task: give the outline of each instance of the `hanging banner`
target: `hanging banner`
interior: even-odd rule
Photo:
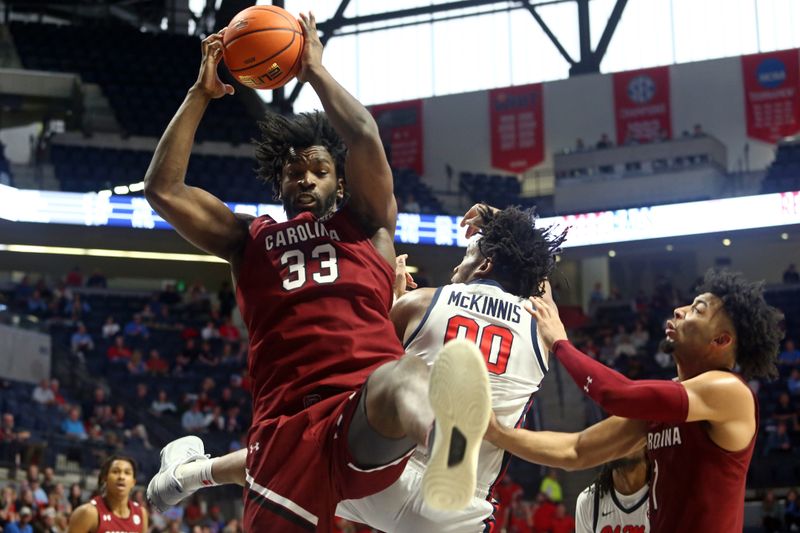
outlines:
[[[669,67],[657,67],[633,71],[616,73],[613,74],[617,145],[644,143],[672,139],[672,132],[670,101],[670,80]]]
[[[798,114],[798,85],[800,81],[797,49],[743,56],[741,57],[744,87],[747,129],[748,137],[774,144],[782,138],[797,133],[800,129],[800,118]]]
[[[404,102],[376,105],[371,107],[370,110],[378,125],[381,137],[391,165],[394,169],[409,169],[414,171],[419,175],[423,175],[423,119],[422,100],[413,100]]]
[[[491,142],[491,161],[492,167],[519,174],[544,161],[543,106],[543,96],[542,83],[522,86],[497,89],[489,91]]]

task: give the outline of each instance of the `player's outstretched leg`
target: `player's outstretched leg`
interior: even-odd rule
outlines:
[[[202,440],[195,436],[186,436],[171,442],[161,450],[161,468],[148,485],[147,497],[151,504],[162,510],[178,503],[200,489],[218,485],[229,484],[245,485],[247,449],[242,449],[213,459],[204,454],[204,446]]]
[[[175,505],[195,492],[199,486],[192,487],[193,483],[181,482],[175,471],[180,467],[192,463],[197,463],[198,470],[203,470],[207,467],[209,480],[211,477],[211,460],[205,455],[203,441],[195,436],[187,436],[175,440],[167,444],[161,451],[160,471],[153,477],[148,485],[146,495],[150,504],[159,510],[163,511]],[[212,480],[209,484],[215,484]]]
[[[474,343],[458,339],[449,342],[442,348],[431,370],[429,386],[429,400],[435,416],[435,430],[431,455],[423,479],[423,495],[425,503],[432,508],[442,510],[459,510],[465,508],[475,495],[478,457],[481,443],[490,418],[491,406],[491,389],[483,356]]]

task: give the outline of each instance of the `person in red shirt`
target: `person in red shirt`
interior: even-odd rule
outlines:
[[[510,475],[507,474],[502,477],[500,482],[496,487],[494,493],[497,504],[496,506],[497,510],[494,515],[496,524],[497,531],[502,531],[508,521],[510,510],[514,501],[521,498],[523,494],[523,490],[522,486],[515,482]]]
[[[98,476],[98,489],[99,495],[75,509],[69,518],[68,533],[148,533],[148,511],[138,503],[131,500],[130,495],[136,483],[136,464],[133,459],[119,455],[114,455],[104,462]]]
[[[331,531],[337,502],[375,494],[396,482],[417,444],[432,449],[423,484],[429,506],[446,510],[464,508],[475,496],[478,452],[490,415],[491,394],[485,362],[474,343],[456,340],[445,346],[432,370],[421,358],[406,355],[389,318],[395,274],[394,236],[398,217],[392,176],[376,123],[367,109],[338,84],[322,64],[322,48],[313,14],[301,15],[304,45],[298,79],[311,85],[326,113],[308,113],[290,117],[269,113],[261,123],[262,138],[257,147],[258,173],[282,201],[287,220],[236,213],[208,192],[184,183],[195,133],[209,104],[235,91],[216,74],[223,50],[223,31],[211,35],[201,43],[203,57],[199,75],[160,140],[144,180],[145,196],[153,208],[192,244],[230,263],[238,304],[249,335],[249,374],[252,379],[253,413],[247,448],[236,454],[207,460],[201,439],[191,436],[171,442],[162,451],[161,469],[148,486],[148,500],[159,509],[173,505],[198,488],[220,482],[245,484],[244,530],[254,532]]]
[[[232,322],[230,317],[226,317],[223,324],[219,328],[219,337],[224,340],[228,342],[237,342],[240,340],[241,334],[239,330]]]
[[[780,326],[782,314],[764,301],[763,283],[749,283],[738,273],[710,270],[692,303],[675,309],[673,319],[668,320],[662,349],[675,357],[678,380],[630,380],[575,349],[569,342],[555,304],[534,297],[528,310],[537,320],[540,335],[579,386],[613,417],[576,434],[533,432],[490,424],[487,440],[531,462],[570,469],[586,468],[623,457],[646,445],[652,475],[650,483],[650,524],[652,532],[701,531],[708,533],[726,533],[743,530],[745,481],[759,427],[758,400],[742,378],[732,371],[739,366],[744,378],[777,376],[776,358],[783,333]]]
[[[575,533],[575,519],[566,512],[566,508],[564,504],[558,504],[556,507],[555,514],[551,522],[551,533]]]
[[[114,338],[114,344],[107,349],[107,357],[110,362],[126,362],[132,357],[132,350],[126,346],[123,337],[119,335]]]
[[[537,496],[535,509],[532,514],[532,523],[533,527],[532,531],[535,533],[550,533],[552,525],[553,517],[555,516],[556,506],[544,493],[539,493]]]

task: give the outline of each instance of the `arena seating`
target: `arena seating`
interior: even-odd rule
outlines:
[[[9,25],[18,53],[26,69],[79,73],[84,82],[99,84],[109,101],[124,132],[133,135],[160,136],[191,85],[196,81],[200,58],[200,40],[196,37],[164,33],[154,34],[143,33],[130,26],[115,25],[77,26],[13,22]],[[210,106],[197,133],[197,141],[218,140],[240,144],[258,136],[256,122],[237,98],[227,97]]]
[[[480,173],[463,172],[459,173],[459,189],[466,194],[471,203],[484,202],[500,208],[520,203],[521,184],[517,176],[488,175]]]
[[[800,143],[796,142],[783,142],[778,144],[775,160],[769,167],[762,183],[762,193],[767,193],[800,190]]]

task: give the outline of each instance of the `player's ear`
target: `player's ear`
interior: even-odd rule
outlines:
[[[493,269],[493,264],[492,260],[488,258],[484,258],[475,271],[475,277],[488,277],[492,273]]]
[[[336,191],[337,203],[341,203],[344,198],[345,192],[345,179],[342,177],[337,177],[337,186]]]
[[[730,333],[726,331],[722,331],[715,336],[713,340],[714,344],[721,348],[727,348],[733,344],[733,337]]]

